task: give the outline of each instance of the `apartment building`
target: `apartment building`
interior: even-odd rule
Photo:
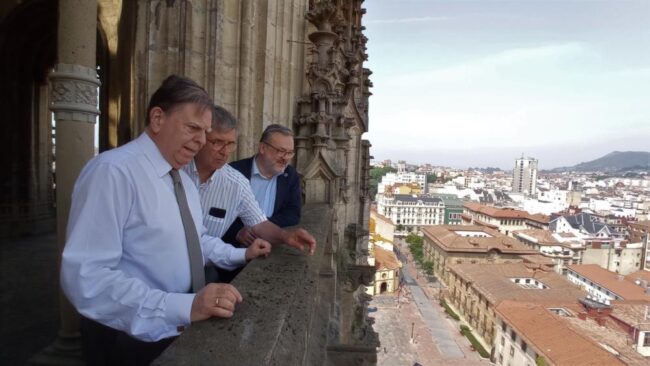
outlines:
[[[503,234],[509,235],[516,230],[524,230],[528,228],[527,223],[529,219],[529,212],[508,208],[499,208],[485,205],[473,202],[466,202],[464,205],[464,211],[462,216],[463,224],[470,225],[478,225],[497,230]]]
[[[370,218],[375,225],[371,228],[371,234],[376,234],[382,238],[392,242],[394,240],[394,236],[395,226],[392,221],[388,218],[378,213],[375,207],[371,207],[370,212]]]
[[[432,262],[435,275],[444,280],[447,275],[447,267],[452,264],[460,264],[467,263],[471,264],[494,263],[523,262],[522,256],[533,256],[539,253],[535,250],[530,249],[518,241],[502,234],[495,230],[482,226],[452,225],[441,225],[439,226],[427,226],[422,229],[423,235],[423,248],[425,260]]]
[[[584,245],[578,241],[563,242],[558,240],[559,234],[553,233],[549,231],[540,229],[529,229],[525,230],[519,230],[513,232],[514,237],[522,243],[532,249],[539,251],[539,253],[553,261],[555,273],[566,274],[567,266],[582,263],[582,255],[585,249]]]
[[[412,172],[401,171],[397,173],[388,173],[382,177],[382,181],[378,185],[378,193],[380,194],[384,193],[387,186],[392,186],[398,183],[407,183],[405,184],[415,183],[420,186],[421,192],[426,193],[426,175]]]
[[[522,155],[522,158],[516,160],[514,169],[513,170],[513,177],[512,192],[521,193],[527,195],[535,195],[537,191],[537,172],[538,160],[533,158],[524,158]]]
[[[521,302],[505,300],[496,307],[497,322],[493,361],[498,365],[519,365],[526,366],[541,365],[627,365],[593,339],[572,328],[568,319],[576,316],[569,310],[562,307],[532,302]]]
[[[525,263],[502,263],[500,264],[453,264],[449,266],[449,273],[446,279],[447,290],[445,295],[453,306],[458,310],[460,314],[474,329],[476,334],[483,338],[487,344],[494,345],[496,338],[496,329],[499,324],[496,318],[495,309],[503,300],[510,300],[536,302],[547,302],[552,301],[554,305],[566,303],[572,303],[585,296],[584,292],[548,267]]]
[[[437,196],[417,195],[401,195],[378,195],[377,206],[377,213],[390,219],[395,224],[395,235],[406,235],[412,232],[420,232],[422,227],[428,225],[440,225],[444,223],[445,219],[445,207],[443,199]]]
[[[595,264],[585,264],[581,265],[572,265],[567,267],[567,279],[583,288],[594,299],[601,302],[607,303],[613,300],[637,300],[650,302],[650,293],[647,280],[641,280],[633,274],[627,277],[605,269]]]

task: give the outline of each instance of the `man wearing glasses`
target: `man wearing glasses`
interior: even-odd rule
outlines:
[[[198,188],[203,212],[203,219],[209,235],[222,237],[224,241],[236,244],[235,236],[241,237],[240,244],[247,247],[257,238],[266,240],[273,244],[287,244],[301,250],[308,249],[311,255],[315,252],[316,241],[305,229],[287,230],[281,229],[279,225],[262,209],[256,200],[257,194],[244,175],[226,163],[236,147],[237,135],[237,123],[235,117],[222,107],[214,105],[211,132],[207,133],[205,146],[198,152],[193,160],[183,168]],[[225,236],[226,231],[236,219],[246,225],[241,235]],[[300,190],[297,194],[297,215],[291,219],[289,226],[299,222],[300,201]],[[228,274],[219,269],[219,282],[229,281],[236,273]],[[263,171],[268,174],[269,169],[281,169],[280,165],[272,167],[264,165]],[[278,187],[283,183],[276,179],[275,191],[287,189]],[[214,273],[210,273],[211,268],[208,272],[208,277],[214,281]],[[296,187],[298,185],[298,177],[293,169]],[[291,157],[293,154],[293,140],[291,136]],[[280,141],[284,147],[288,147],[285,141]]]
[[[258,149],[258,153],[252,157],[234,162],[230,165],[243,174],[250,182],[251,187],[256,199],[263,211],[270,221],[281,227],[296,225],[300,222],[301,204],[301,191],[298,173],[289,163],[295,154],[293,132],[286,127],[276,124],[271,124],[263,132]],[[223,237],[229,239],[236,238],[236,241],[242,244],[250,244],[257,237],[251,227],[238,219]]]

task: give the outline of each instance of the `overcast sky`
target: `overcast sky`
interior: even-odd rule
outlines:
[[[496,166],[511,170],[515,159],[523,154],[539,159],[541,169],[566,166],[595,159],[612,151],[650,151],[650,0],[515,0],[511,1],[489,0],[366,0],[363,5],[368,10],[363,22],[367,29],[369,59],[364,65],[372,70],[373,95],[370,99],[370,131],[366,136],[372,144],[371,154],[377,159],[403,159],[415,163],[427,163],[464,168],[470,166]]]

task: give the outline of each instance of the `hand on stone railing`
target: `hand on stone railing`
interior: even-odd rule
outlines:
[[[210,283],[198,292],[194,298],[192,304],[190,316],[191,323],[207,319],[213,317],[229,318],[233,316],[235,305],[242,302],[242,297],[238,290],[233,286],[229,284],[222,284]]]
[[[295,230],[287,231],[284,242],[288,245],[296,248],[303,251],[307,248],[309,249],[309,254],[312,255],[315,253],[316,245],[316,240],[310,233],[303,229],[297,229]]]
[[[245,257],[247,261],[249,261],[255,258],[262,257],[267,257],[271,250],[271,244],[267,241],[263,239],[258,238],[253,241],[251,245],[246,248]]]

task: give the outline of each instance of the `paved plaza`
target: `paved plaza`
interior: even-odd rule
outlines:
[[[477,352],[473,351],[468,340],[459,333],[459,324],[447,316],[439,305],[437,299],[437,289],[435,284],[428,283],[424,276],[419,276],[411,264],[403,260],[404,266],[402,270],[403,283],[399,294],[376,295],[370,303],[370,307],[376,307],[377,311],[369,314],[375,319],[374,329],[379,333],[381,345],[378,355],[378,365],[383,366],[413,366],[416,362],[424,366],[433,365],[490,365],[489,360],[481,358]]]

